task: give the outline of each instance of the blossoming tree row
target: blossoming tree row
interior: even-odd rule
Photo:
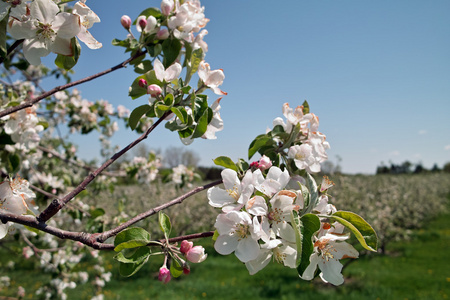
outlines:
[[[113,40],[111,44],[124,48],[131,58],[106,70],[76,81],[71,80],[71,69],[80,59],[81,40],[88,48],[101,50],[102,44],[89,33],[89,29],[101,19],[81,0],[71,6],[65,1],[37,0],[29,1],[0,1],[0,59],[5,71],[1,84],[0,137],[0,156],[3,181],[0,185],[0,238],[18,233],[28,245],[26,249],[43,260],[42,266],[56,266],[55,253],[61,256],[60,248],[77,263],[76,254],[87,250],[94,257],[97,250],[114,250],[123,276],[132,276],[154,255],[162,255],[166,258],[159,272],[159,280],[165,283],[190,271],[189,263],[200,263],[208,257],[202,246],[193,246],[192,238],[213,237],[216,252],[225,255],[233,253],[244,263],[250,274],[255,274],[272,261],[297,269],[300,278],[310,280],[318,276],[336,286],[343,283],[341,258],[358,258],[358,252],[347,241],[352,233],[365,249],[377,252],[377,237],[372,227],[357,214],[339,210],[329,202],[328,191],[334,184],[326,177],[318,185],[312,174],[320,172],[320,164],[326,160],[329,145],[324,134],[318,131],[319,118],[311,112],[307,101],[293,108],[286,102],[281,109],[283,116],[274,120],[272,129],[256,137],[249,145],[248,160],[240,159],[235,162],[226,156],[219,156],[213,161],[223,168],[222,179],[190,190],[172,200],[134,216],[125,215],[113,217],[113,222],[105,222],[108,212],[85,204],[93,196],[85,191],[88,186],[101,189],[122,176],[138,177],[141,181],[151,184],[158,174],[159,158],[152,154],[148,158],[137,157],[123,164],[118,160],[141,142],[161,123],[170,131],[177,133],[182,143],[188,145],[198,138],[214,139],[224,125],[220,115],[220,101],[227,93],[219,89],[225,77],[222,69],[215,69],[205,60],[209,45],[205,42],[207,19],[199,0],[162,0],[160,8],[147,8],[133,20],[125,15],[118,21],[127,32],[126,38]],[[127,66],[133,66],[137,77],[130,82],[129,95],[131,99],[147,97],[149,103],[128,110],[124,104],[115,108],[105,100],[94,102],[83,99],[76,86]],[[193,195],[207,189],[205,200],[218,212],[214,230],[180,236],[163,210],[183,202]],[[100,166],[89,165],[77,158],[77,146],[70,142],[69,133],[87,134],[99,131],[104,161]],[[128,128],[142,135],[120,150],[112,147],[108,139],[118,130],[118,122],[124,122]],[[56,295],[64,298],[64,289],[87,277],[78,273],[61,282],[54,282],[39,293],[45,297]],[[136,223],[156,215],[162,233],[155,238],[144,228],[136,227]],[[180,186],[192,180],[194,174],[184,166],[178,166],[170,178]],[[48,91],[41,89],[40,82],[45,75],[66,79],[65,84]],[[41,64],[41,58],[55,53],[55,69],[49,69]],[[101,281],[108,278],[99,260],[97,284],[101,298]],[[49,244],[59,251],[47,251],[36,246]],[[74,241],[72,246],[60,247],[60,242],[67,239]],[[210,90],[218,97],[213,102],[208,99],[206,90]],[[61,127],[66,128],[67,136],[61,133]]]

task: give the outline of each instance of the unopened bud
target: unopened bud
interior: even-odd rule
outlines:
[[[163,15],[168,16],[170,14],[174,7],[174,1],[172,0],[163,0],[161,3],[161,11]]]
[[[148,84],[146,80],[142,78],[138,81],[138,85],[143,88],[147,88]]]
[[[153,97],[154,97],[162,93],[162,91],[161,87],[155,84],[152,84],[147,87],[147,94],[149,94]]]
[[[140,16],[138,19],[138,27],[142,30],[140,31],[144,30],[147,24],[147,20],[146,20],[145,16]]]
[[[165,265],[159,269],[159,271],[158,280],[164,283],[165,284],[167,283],[171,280],[171,276],[170,272]]]
[[[127,30],[129,30],[132,22],[130,17],[127,15],[123,15],[120,20],[121,23],[123,27]]]
[[[169,36],[169,32],[167,28],[164,28],[159,30],[156,36],[156,38],[160,40],[164,40],[168,38]]]
[[[261,170],[265,170],[268,169],[272,166],[272,162],[271,162],[270,158],[264,155],[263,155],[259,161],[259,166],[257,167]]]
[[[183,240],[181,243],[180,248],[180,252],[184,254],[185,254],[190,250],[191,250],[193,246],[193,242],[190,242],[186,240]]]
[[[198,263],[202,262],[207,258],[207,254],[205,254],[205,249],[201,246],[194,246],[187,252],[185,256],[186,256],[187,260],[193,263]]]

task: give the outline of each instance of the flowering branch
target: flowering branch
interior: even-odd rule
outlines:
[[[91,182],[102,172],[114,162],[132,148],[142,141],[147,138],[150,133],[170,114],[167,111],[163,116],[158,119],[148,130],[137,139],[124,148],[120,151],[115,154],[101,166],[96,170],[88,175],[77,187],[61,199],[57,199],[53,200],[50,204],[45,210],[41,212],[37,219],[41,222],[46,222],[52,217],[64,206],[72,199],[82,191],[86,188],[87,185]]]
[[[57,92],[70,88],[95,79],[112,72],[118,69],[124,68],[128,64],[135,59],[143,55],[147,52],[145,51],[140,51],[126,60],[113,67],[93,75],[84,78],[67,84],[56,87],[51,90],[44,93],[34,98],[24,102],[19,105],[8,108],[0,112],[0,118],[1,118],[12,113],[28,107],[32,106],[41,100],[54,94]]]

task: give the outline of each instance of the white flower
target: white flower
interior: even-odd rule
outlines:
[[[219,89],[218,86],[222,84],[225,77],[224,73],[222,69],[212,70],[210,69],[210,65],[204,61],[201,61],[199,65],[198,71],[198,75],[205,85],[211,89],[215,94],[220,95],[227,95],[227,93]]]
[[[271,197],[275,194],[280,191],[286,186],[290,179],[290,176],[288,170],[281,171],[281,169],[273,165],[269,170],[265,179],[260,169],[256,170],[253,174],[253,183],[256,189],[268,196]]]
[[[230,169],[226,169],[221,172],[222,179],[225,189],[217,187],[210,188],[207,193],[209,204],[214,207],[223,208],[226,210],[232,209],[237,207],[239,208],[246,204],[252,194],[254,190],[252,183],[252,175],[251,171],[247,171],[241,183],[238,177],[236,171]]]
[[[282,240],[274,239],[268,243],[261,245],[261,248],[257,258],[254,260],[245,263],[250,275],[253,275],[264,268],[270,262],[272,257],[278,262],[290,268],[297,268],[296,263],[297,251],[295,248],[295,244],[284,242]]]
[[[177,7],[175,11],[175,15],[169,18],[168,23],[168,27],[174,32],[174,36],[179,39],[184,39],[189,42],[192,42],[193,38],[193,32],[198,32],[201,28],[205,27],[209,19],[205,18],[204,11],[204,7],[200,6],[200,0],[191,0],[183,3],[182,5],[178,6],[178,0],[177,3]]]
[[[347,234],[338,236],[333,234],[328,233],[318,239],[314,244],[314,252],[310,257],[310,264],[306,269],[301,277],[303,280],[312,280],[317,267],[321,270],[320,276],[323,281],[332,283],[334,285],[339,285],[343,283],[344,279],[341,273],[342,267],[343,267],[339,260],[345,258],[357,258],[359,255],[358,251],[349,244],[342,241],[348,238]]]
[[[207,126],[207,130],[206,131],[203,135],[202,137],[206,139],[216,139],[215,133],[219,131],[223,130],[223,121],[221,118],[219,111],[221,107],[219,103],[222,98],[218,98],[211,106],[211,108],[213,112],[213,116],[210,122]]]
[[[87,6],[85,4],[85,0],[76,2],[73,9],[73,14],[80,16],[81,25],[81,29],[77,36],[80,40],[86,44],[90,49],[98,49],[102,47],[102,43],[98,42],[91,34],[88,30],[92,27],[94,23],[100,22],[100,18]]]
[[[259,246],[258,241],[260,237],[258,222],[256,217],[253,217],[253,222],[249,213],[240,211],[228,211],[230,212],[219,214],[214,225],[219,234],[214,245],[216,251],[224,256],[235,252],[236,257],[244,263],[256,259],[259,253]]]
[[[295,165],[299,169],[304,169],[310,173],[316,173],[320,171],[320,163],[316,159],[313,154],[313,147],[307,143],[299,145],[295,145],[289,148],[288,153],[288,157],[294,160]]]
[[[47,56],[50,52],[70,56],[74,54],[72,52],[71,39],[81,32],[80,16],[64,12],[59,12],[59,8],[52,0],[35,0],[30,5],[30,19],[26,21],[21,21],[13,18],[8,24],[8,30],[12,37],[16,39],[25,39],[23,45],[23,49],[25,57],[32,65],[39,65],[41,62],[40,57]]]
[[[170,66],[166,69],[165,69],[163,65],[159,60],[160,59],[156,59],[154,62],[154,69],[156,77],[159,81],[164,82],[170,82],[178,78],[178,77],[181,73],[182,69],[182,66],[177,62],[176,62]]]
[[[0,212],[6,212],[21,215],[26,213],[29,208],[29,204],[33,204],[33,198],[35,198],[35,194],[29,188],[29,183],[25,180],[18,177],[12,180],[6,180],[0,183]],[[10,224],[8,223],[5,224],[1,223],[0,226],[0,238],[2,238],[7,234]]]

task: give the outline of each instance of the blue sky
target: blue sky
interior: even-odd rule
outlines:
[[[254,1],[230,0],[224,1],[202,0],[206,16],[210,21],[206,28],[210,33],[204,38],[210,47],[205,59],[213,69],[223,68],[226,77],[222,89],[228,93],[221,102],[221,115],[226,127],[215,140],[196,140],[187,148],[201,155],[201,165],[210,166],[215,157],[225,155],[235,160],[240,157],[247,158],[247,149],[252,139],[272,126],[272,119],[282,115],[282,104],[286,102],[295,107],[307,99],[313,112],[321,118],[319,130],[326,135],[331,147],[328,152],[330,160],[336,162],[336,155],[342,158],[341,165],[345,173],[374,173],[380,163],[420,162],[429,169],[435,162],[441,167],[446,162],[450,162],[450,59],[450,2],[446,0],[422,1],[355,1]],[[104,45],[102,49],[93,51],[82,45],[82,54],[73,76],[75,80],[110,67],[127,58],[122,49],[111,45],[112,38],[124,38],[126,34],[120,24],[120,17],[125,13],[133,19],[145,8],[160,5],[160,1],[120,1],[92,0],[86,2],[102,19],[90,31]],[[131,109],[147,102],[145,96],[133,101],[128,96],[128,87],[136,76],[129,67],[79,87],[83,97],[91,101],[105,99],[116,105],[122,104]],[[163,150],[170,146],[182,146],[177,135],[160,127],[144,142],[150,148]],[[83,157],[90,158],[98,152],[93,137],[76,138]],[[122,128],[112,142],[124,146],[137,136]]]

